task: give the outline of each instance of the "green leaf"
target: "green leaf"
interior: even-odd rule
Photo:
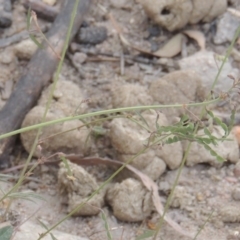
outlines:
[[[39,48],[43,48],[43,45],[33,36],[35,35],[30,34],[29,35],[31,39]]]
[[[209,151],[212,156],[216,157],[217,160],[221,162],[224,162],[225,160],[225,159],[221,157],[221,156],[217,154],[218,153],[214,151],[209,145],[205,144],[202,145],[206,148],[204,149],[207,149]]]
[[[177,142],[181,140],[179,137],[175,136],[174,137],[170,137],[164,142],[167,144],[169,144]]]
[[[69,177],[70,176],[73,176],[72,172],[68,163],[67,159],[63,156],[60,155],[60,158],[63,162],[68,172]]]
[[[135,112],[145,124],[149,129],[149,126],[147,122],[144,117],[143,117],[139,111],[135,111]],[[157,127],[157,129],[158,129],[158,128]]]
[[[212,143],[212,139],[206,138],[200,138],[203,140],[201,141],[207,144],[211,144]]]
[[[208,115],[212,118],[214,118],[214,116],[213,112],[207,109],[205,109]]]
[[[222,120],[216,117],[214,117],[214,120],[218,125],[222,127],[225,133],[224,137],[225,135],[226,137],[229,133],[229,130],[226,124],[222,122]]]
[[[189,121],[189,117],[187,115],[183,115],[180,120],[181,123],[185,124],[187,124],[185,123]]]
[[[153,230],[146,230],[145,232],[136,238],[136,240],[141,240],[151,237],[155,234],[155,231]]]
[[[96,137],[102,136],[106,135],[107,131],[106,129],[105,129],[101,126],[95,126],[92,128],[92,132],[91,133]]]
[[[46,229],[48,232],[48,227],[41,221],[38,219],[38,222],[41,224],[39,225],[43,225],[41,226]],[[59,240],[51,233],[49,233],[52,239],[53,240]]]
[[[7,226],[0,229],[0,239],[3,240],[10,240],[13,233],[13,227],[11,226]]]
[[[102,211],[101,216],[101,217],[104,222],[104,226],[107,234],[108,240],[112,240],[113,239],[110,232],[109,226],[107,220],[107,219],[104,213]]]
[[[229,133],[232,129],[235,121],[236,107],[231,111],[230,122],[228,129]]]
[[[29,8],[27,14],[27,29],[29,30],[30,29],[31,21],[31,8]]]
[[[204,133],[211,138],[212,136],[212,135],[208,128],[204,127]]]

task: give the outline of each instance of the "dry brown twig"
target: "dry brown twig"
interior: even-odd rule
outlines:
[[[0,134],[10,132],[19,128],[26,114],[34,105],[38,99],[43,88],[43,87],[47,85],[56,69],[59,60],[53,52],[46,40],[43,49],[38,49],[31,59],[22,76],[17,83],[10,97],[0,112]],[[75,1],[68,0],[59,14],[46,36],[51,45],[55,46],[55,51],[60,56],[62,52],[66,35],[68,31],[71,15],[71,14]],[[1,167],[6,167],[10,153],[13,147],[16,136],[11,136],[13,137],[6,138],[0,141],[0,163]],[[71,40],[77,32],[83,20],[83,18],[90,6],[91,0],[81,0],[79,4],[77,16],[76,16],[71,36]],[[57,42],[57,46],[53,45]]]

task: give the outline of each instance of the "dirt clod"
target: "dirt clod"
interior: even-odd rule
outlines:
[[[84,170],[81,166],[68,162],[70,170],[69,172],[64,163],[60,163],[60,168],[58,174],[58,183],[61,195],[66,199],[68,207],[68,212],[70,212],[82,203],[84,203],[93,192],[99,188],[99,185],[94,178],[94,177]],[[104,203],[104,195],[105,191],[101,191],[98,193],[81,208],[73,214],[74,216],[95,215],[99,213]]]
[[[119,219],[123,221],[127,221],[132,222],[141,221],[148,217],[153,209],[151,194],[140,182],[134,179],[129,178],[125,180],[121,183],[116,183],[112,188],[108,190],[106,198],[113,210],[114,215]]]

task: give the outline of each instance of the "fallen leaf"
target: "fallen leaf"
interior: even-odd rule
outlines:
[[[157,51],[155,52],[155,56],[156,55],[160,57],[167,57],[169,58],[175,56],[181,52],[182,46],[183,34],[179,33],[173,37],[161,48]]]
[[[206,49],[205,48],[205,44],[206,40],[204,34],[202,32],[195,30],[186,30],[182,32],[187,35],[189,37],[193,39],[197,42],[201,49],[202,50]]]

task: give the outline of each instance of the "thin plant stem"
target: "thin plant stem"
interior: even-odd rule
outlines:
[[[56,73],[54,77],[54,80],[50,95],[47,102],[44,114],[41,122],[44,122],[52,100],[54,89],[55,91],[56,86],[62,67],[68,47],[74,22],[76,15],[79,3],[79,0],[75,0],[74,8],[72,12],[69,26],[67,34],[62,53],[61,59],[58,65]],[[24,168],[21,173],[20,177],[18,181],[15,185],[0,201],[0,202],[5,198],[11,193],[14,191],[18,191],[17,190],[23,181],[24,180],[24,176],[26,172],[28,166],[32,158],[38,143],[38,140],[43,126],[39,125],[37,133],[35,139],[28,157]],[[30,172],[38,165],[33,165],[29,172]]]
[[[167,200],[164,210],[164,212],[159,221],[156,231],[154,235],[154,240],[158,239],[157,238],[157,236],[161,228],[164,221],[164,217],[169,208],[173,195],[176,186],[177,186],[183,167],[185,164],[187,157],[188,157],[192,142],[189,142],[187,146],[187,148],[182,161],[176,178],[173,184],[173,187],[171,192]],[[211,98],[211,93],[212,91],[215,87],[217,83],[222,70],[226,61],[230,55],[233,48],[235,42],[240,33],[240,26],[239,26],[230,45],[227,50],[227,52],[224,58],[217,74],[215,78],[211,87],[209,95],[208,94],[206,102],[207,101]],[[203,107],[200,115],[200,119],[202,119],[205,113],[205,108],[204,109]],[[199,126],[199,123],[197,123],[194,130],[194,134],[196,134],[198,130]]]
[[[171,105],[158,105],[140,106],[128,107],[113,109],[105,110],[94,112],[83,114],[80,115],[67,117],[49,121],[26,127],[7,133],[0,136],[0,140],[17,134],[36,129],[42,127],[44,127],[68,121],[84,119],[90,117],[98,116],[101,115],[114,113],[141,110],[155,109],[168,108],[182,108],[183,104],[173,104]],[[212,100],[198,103],[194,103],[184,104],[184,108],[185,107],[191,107],[196,106],[194,107],[203,106],[208,106],[206,105],[217,103],[220,99],[221,98],[217,98]]]

